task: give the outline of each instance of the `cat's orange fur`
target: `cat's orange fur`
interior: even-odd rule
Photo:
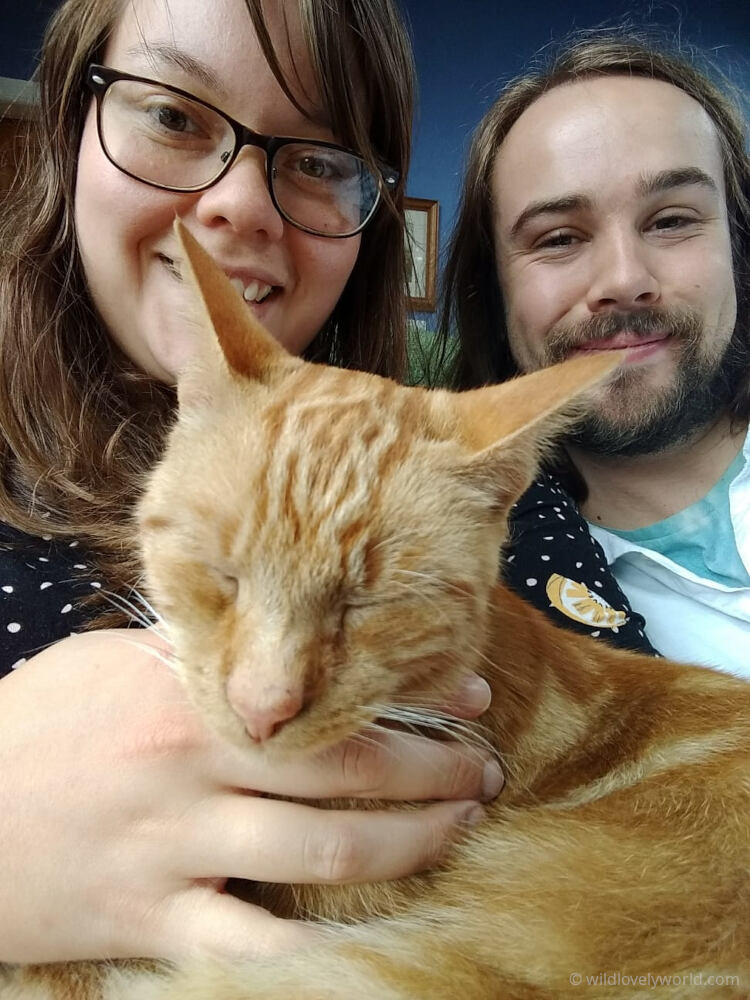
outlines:
[[[255,323],[228,283],[188,235],[182,235],[214,329],[179,385],[181,416],[140,508],[144,561],[154,601],[171,626],[181,672],[196,704],[214,726],[249,752],[282,755],[311,752],[369,724],[389,705],[429,710],[453,689],[461,672],[475,669],[491,682],[494,701],[481,722],[504,764],[508,784],[487,817],[436,873],[395,883],[362,887],[274,889],[259,896],[278,912],[372,918],[336,931],[317,950],[241,967],[198,965],[159,977],[123,963],[104,973],[106,1000],[489,1000],[533,998],[737,998],[750,996],[750,686],[722,674],[620,651],[559,629],[494,580],[509,507],[534,475],[540,449],[563,426],[567,403],[605,375],[608,361],[585,358],[500,386],[457,395],[400,387],[371,375],[313,366],[285,354]],[[1,995],[89,1000],[99,989],[70,990],[70,970],[63,967],[36,979],[45,992]],[[249,739],[245,726],[264,729],[260,743]]]

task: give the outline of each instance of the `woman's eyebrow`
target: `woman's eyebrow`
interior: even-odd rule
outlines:
[[[145,58],[157,75],[161,67],[176,67],[199,81],[208,89],[223,99],[227,99],[227,92],[210,66],[168,42],[145,42],[127,49],[126,54],[138,58]],[[305,117],[314,124],[328,130],[332,128],[330,115],[324,110],[313,106],[305,112]]]
[[[175,67],[200,81],[204,86],[222,97],[226,97],[226,90],[210,66],[168,42],[149,42],[129,48],[126,52],[127,56],[144,57],[157,73],[161,67]]]

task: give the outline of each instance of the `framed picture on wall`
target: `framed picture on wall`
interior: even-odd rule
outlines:
[[[434,311],[436,306],[439,209],[439,203],[435,200],[406,197],[405,202],[405,234],[408,271],[408,300],[410,309],[414,311]]]

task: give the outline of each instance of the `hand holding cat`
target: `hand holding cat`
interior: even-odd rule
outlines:
[[[176,958],[197,950],[234,957],[285,950],[309,942],[315,931],[300,922],[282,921],[221,891],[228,876],[264,881],[349,882],[394,878],[431,866],[480,800],[496,795],[502,780],[496,765],[489,764],[483,792],[483,761],[454,747],[394,733],[379,746],[348,742],[316,760],[287,766],[254,765],[249,758],[206,732],[186,701],[180,681],[146,647],[164,644],[150,633],[103,631],[69,638],[37,656],[1,683],[3,808],[0,818],[0,961],[43,962],[84,958],[147,956]],[[290,796],[446,800],[413,812],[332,811],[250,795],[248,789]],[[458,695],[453,711],[470,719],[484,710],[489,697],[482,681]]]

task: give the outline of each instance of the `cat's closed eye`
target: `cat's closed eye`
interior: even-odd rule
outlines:
[[[211,584],[217,589],[222,597],[228,602],[235,602],[239,591],[239,582],[238,577],[225,569],[214,566],[206,566],[207,575],[209,575]]]

